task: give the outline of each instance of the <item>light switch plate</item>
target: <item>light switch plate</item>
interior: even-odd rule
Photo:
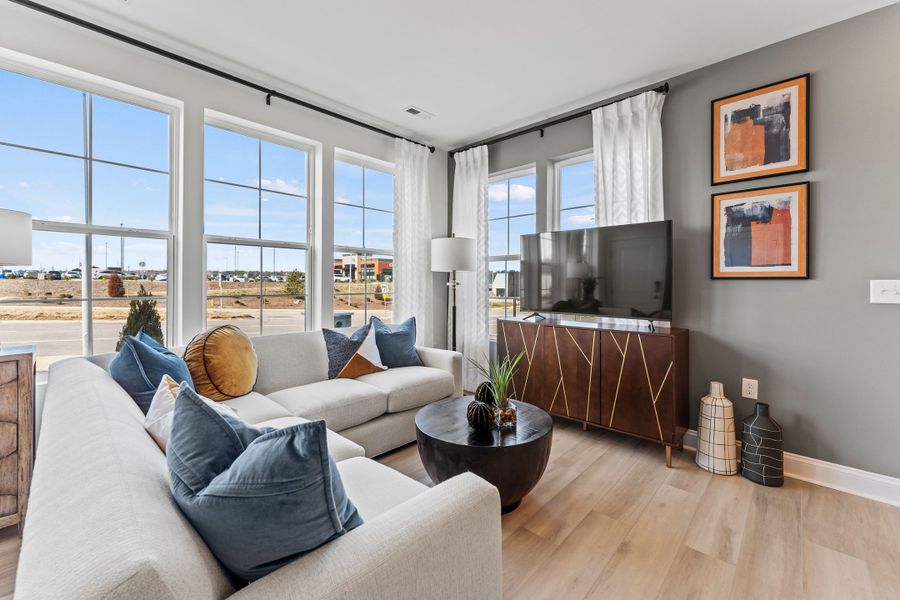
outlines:
[[[889,304],[900,304],[900,280],[870,280],[870,303]]]

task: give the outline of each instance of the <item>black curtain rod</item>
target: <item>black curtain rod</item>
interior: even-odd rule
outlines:
[[[248,80],[169,51],[63,12],[29,0],[8,0],[13,3],[53,17],[131,45],[174,61],[266,94],[266,104],[270,106],[272,98],[277,98],[389,137],[403,139],[427,147],[431,153],[435,153],[435,147],[405,137],[367,123],[277,91]]]
[[[458,148],[449,152],[451,156],[457,153],[462,152],[481,145],[488,145],[497,143],[530,133],[540,132],[540,137],[544,137],[544,129],[578,118],[589,115],[595,109],[613,104],[628,98],[634,97],[649,91],[667,94],[669,90],[668,82],[651,88],[645,88],[593,104],[531,125],[526,126],[508,133],[495,136]]]

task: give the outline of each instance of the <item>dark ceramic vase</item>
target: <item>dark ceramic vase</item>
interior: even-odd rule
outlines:
[[[481,402],[489,404],[495,404],[495,399],[493,391],[493,388],[489,382],[483,382],[476,387],[475,395],[475,399]]]
[[[782,486],[784,482],[783,459],[783,428],[769,416],[769,405],[761,402],[756,402],[754,413],[743,420],[741,456],[741,472],[744,477],[756,483],[767,486],[776,487]]]
[[[468,404],[466,412],[467,419],[470,427],[477,432],[482,433],[490,430],[494,424],[496,418],[493,404],[491,404],[475,399]]]

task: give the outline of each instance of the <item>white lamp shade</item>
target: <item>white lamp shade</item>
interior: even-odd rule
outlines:
[[[433,239],[431,249],[431,265],[432,271],[439,272],[464,271],[475,271],[476,246],[474,239],[462,237],[450,237]]]
[[[5,209],[0,209],[0,265],[19,265],[26,266],[32,264],[32,218],[30,214],[24,212]]]

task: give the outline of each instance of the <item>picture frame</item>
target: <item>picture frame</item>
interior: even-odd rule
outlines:
[[[722,193],[714,193],[711,197],[712,223],[711,230],[711,278],[716,279],[809,279],[809,240],[810,188],[807,182]]]
[[[782,175],[809,171],[809,73],[716,99],[711,101],[711,185],[717,185],[739,181],[746,181]]]

